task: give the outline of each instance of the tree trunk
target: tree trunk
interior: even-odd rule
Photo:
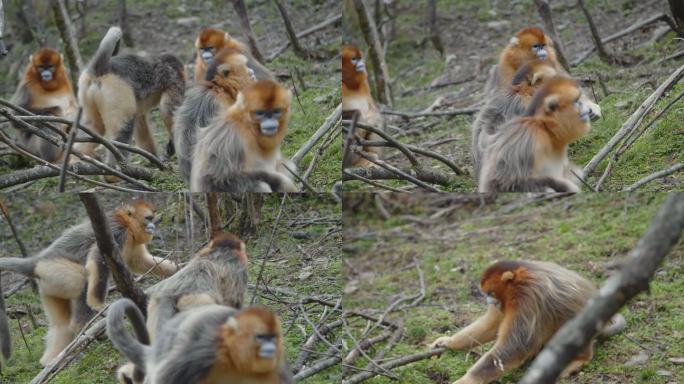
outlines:
[[[438,29],[436,24],[437,20],[437,7],[436,0],[427,0],[427,10],[428,32],[429,38],[432,43],[433,47],[439,52],[441,56],[444,56],[444,47],[440,37]]]
[[[131,274],[123,262],[118,248],[115,243],[106,214],[100,206],[97,195],[92,193],[79,193],[79,196],[85,207],[95,234],[96,243],[119,290],[123,296],[130,298],[141,310],[145,315],[147,306],[147,298],[144,292],[138,287],[135,284]]]
[[[243,31],[247,38],[250,49],[253,57],[259,62],[264,63],[264,58],[260,51],[255,37],[252,31],[246,6],[243,0],[231,0],[233,6],[237,14],[238,14]]]
[[[307,59],[310,57],[310,53],[303,47],[301,45],[294,29],[292,25],[286,8],[284,4],[279,0],[273,0],[284,22],[287,34],[292,45],[294,51],[297,56],[303,59]]]
[[[559,61],[566,71],[570,72],[570,67],[565,57],[563,45],[556,32],[548,0],[534,0],[535,4],[544,24],[545,31],[551,38],[554,42],[557,55]]]
[[[0,58],[6,56],[8,52],[7,51],[3,40],[4,24],[4,13],[3,0],[0,0]]]
[[[134,47],[134,42],[130,31],[130,27],[128,23],[128,15],[127,11],[126,0],[119,0],[119,5],[120,25],[123,34],[122,38],[125,46],[130,47]]]
[[[45,34],[43,26],[40,22],[35,10],[32,0],[22,1],[21,10],[21,14],[24,19],[33,39],[37,42],[40,47],[45,47],[47,44],[47,38]]]
[[[219,211],[218,202],[218,193],[214,192],[206,193],[207,200],[207,204],[208,214],[209,220],[210,238],[212,238],[217,234],[221,232],[222,228]]]
[[[684,34],[684,1],[680,0],[668,0],[673,17],[679,31],[680,36]]]
[[[583,0],[578,0],[578,5],[581,9],[587,19],[594,42],[600,59],[604,62],[610,64],[614,64],[614,58],[606,51],[604,47],[597,29],[590,14],[585,5]]]
[[[78,47],[78,42],[75,30],[71,22],[64,0],[52,0],[51,3],[55,23],[60,33],[63,44],[63,50],[69,64],[71,81],[75,91],[77,91],[78,79],[83,63]]]
[[[261,211],[264,201],[262,194],[256,193],[251,193],[243,195],[241,206],[240,220],[238,229],[239,235],[243,239],[257,232],[261,217]]]
[[[369,11],[363,0],[353,0],[354,7],[358,16],[359,25],[367,44],[369,47],[369,56],[372,63],[377,95],[379,101],[391,107],[393,105],[390,87],[390,77],[386,62],[384,60],[384,55],[377,31],[377,27],[374,20],[370,15]]]

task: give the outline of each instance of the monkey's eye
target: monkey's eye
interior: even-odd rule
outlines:
[[[154,216],[152,215],[146,215],[145,218],[146,221],[152,221],[154,218]]]
[[[255,339],[261,343],[268,342],[272,342],[276,337],[276,335],[274,334],[260,334],[262,335],[257,335],[256,334]]]
[[[533,45],[533,48],[539,50],[537,49],[541,49],[544,48],[545,44],[541,43],[536,43],[538,44]]]
[[[264,110],[257,110],[255,113],[256,117],[261,119],[261,118],[265,117],[266,113]]]
[[[282,113],[281,110],[277,109],[273,109],[275,110],[272,110],[272,117],[274,118],[278,118],[280,117]]]

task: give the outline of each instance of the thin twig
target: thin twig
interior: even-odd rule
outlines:
[[[60,171],[59,180],[59,186],[58,188],[59,192],[64,192],[65,188],[66,174],[66,170],[68,166],[72,149],[74,142],[78,129],[78,123],[80,120],[83,111],[82,106],[78,108],[77,116],[72,125],[65,151],[64,150],[63,157],[64,157],[62,167]]]

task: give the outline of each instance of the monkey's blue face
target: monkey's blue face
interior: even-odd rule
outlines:
[[[276,341],[276,335],[272,334],[264,334],[255,336],[259,349],[258,353],[259,357],[266,359],[271,359],[276,357],[277,350]]]
[[[501,304],[499,300],[495,297],[494,298],[493,293],[489,292],[484,292],[484,294],[486,297],[486,301],[487,305],[493,305],[500,309],[501,309]]]
[[[44,66],[39,66],[38,68],[41,78],[42,81],[50,81],[53,79],[54,67],[53,65],[42,65]]]
[[[213,60],[214,54],[214,48],[212,47],[202,47],[204,48],[200,48],[200,53],[202,60],[207,64],[211,64],[209,63]]]
[[[156,223],[160,221],[160,218],[155,214],[150,213],[145,216],[145,229],[148,234],[153,235],[156,229]]]
[[[355,57],[351,59],[352,64],[354,64],[357,72],[365,72],[366,70],[365,64],[363,60],[363,59]]]
[[[580,100],[581,99],[577,99],[574,104],[580,116],[580,119],[584,122],[589,122],[591,119],[591,111],[588,105]]]
[[[254,112],[255,118],[259,123],[260,129],[261,134],[265,136],[273,136],[277,133],[279,125],[279,119],[282,114],[282,110],[275,108],[277,109],[263,110],[258,110]]]
[[[548,53],[546,49],[545,44],[541,43],[538,43],[532,46],[532,48],[533,52],[537,55],[538,59],[542,60],[546,60],[548,57]]]

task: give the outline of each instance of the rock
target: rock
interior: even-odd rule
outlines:
[[[505,29],[509,27],[510,23],[510,21],[506,20],[501,20],[497,21],[493,21],[487,22],[486,26],[489,28],[499,32],[503,32]]]
[[[626,101],[620,101],[615,104],[615,107],[618,109],[625,109],[630,106],[630,102]]]
[[[670,358],[667,360],[676,365],[680,365],[684,364],[684,357],[677,357],[675,358]]]
[[[672,373],[666,370],[657,370],[656,373],[657,375],[665,377],[672,377]]]
[[[645,364],[648,360],[649,359],[649,355],[642,351],[638,354],[631,357],[629,361],[624,364],[626,366],[636,366]]]
[[[184,26],[190,26],[195,25],[200,23],[200,18],[195,16],[192,16],[188,17],[180,18],[176,20],[177,24]]]

